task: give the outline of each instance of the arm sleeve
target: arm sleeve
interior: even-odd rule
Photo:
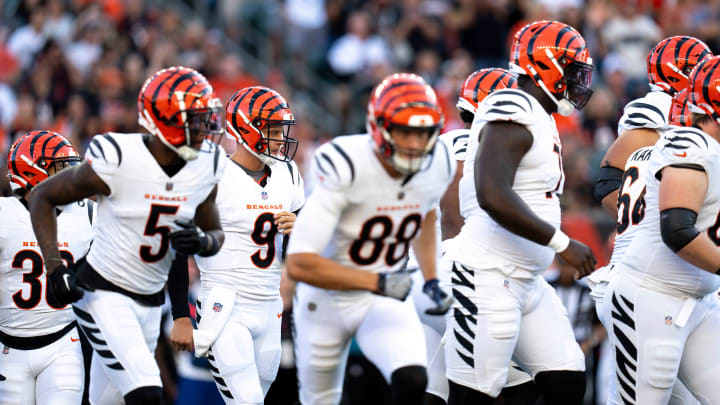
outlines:
[[[183,317],[190,317],[188,301],[188,289],[189,285],[188,264],[188,256],[177,252],[175,258],[171,266],[168,277],[168,292],[171,303],[173,320]]]

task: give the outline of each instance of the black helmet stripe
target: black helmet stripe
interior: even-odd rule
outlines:
[[[253,91],[254,87],[252,87],[247,89],[240,95],[241,90],[235,93],[231,99],[231,103],[235,99],[235,103],[232,107],[232,124],[233,128],[237,130],[240,126],[237,120],[239,114],[235,113],[239,108],[239,106],[242,101],[247,95]]]
[[[482,73],[481,77],[477,80],[473,90],[473,94],[472,99],[476,104],[478,101],[478,94],[481,83],[486,76],[490,74],[493,70],[489,70],[487,71]]]
[[[377,98],[377,102],[378,102],[382,101],[389,91],[398,87],[403,86],[411,85],[415,85],[420,84],[416,81],[404,80],[405,81],[400,81],[392,84],[388,86],[384,87],[381,93]]]
[[[151,101],[152,115],[156,118],[161,119],[159,110],[156,103],[157,101],[157,97],[160,91],[168,80],[169,80],[174,76],[180,74],[180,70],[176,68],[173,68],[169,76],[162,81],[163,82],[158,83],[153,93]]]
[[[534,44],[539,35],[548,27],[554,22],[550,21],[544,25],[534,32],[528,43],[527,54],[528,58],[532,65],[536,64],[533,53],[534,53]]]
[[[708,71],[704,80],[702,86],[703,97],[705,101],[711,102],[709,94],[709,90],[710,82],[712,78],[714,71],[720,63],[720,57],[715,62],[715,63],[712,67],[704,66],[704,70]],[[713,109],[713,118],[717,118],[718,114],[714,112],[714,107]]]
[[[259,98],[263,95],[271,91],[265,88],[258,88],[256,92],[252,96],[249,102],[248,113],[248,114],[252,114],[253,109],[254,105],[258,99]],[[251,120],[254,118],[249,116],[247,118]]]
[[[30,157],[33,161],[35,158],[34,153],[36,142],[38,142],[44,135],[48,133],[48,131],[39,131],[39,132],[35,134],[31,142],[30,147],[30,151],[31,155]],[[46,142],[50,139],[48,139],[44,142]]]
[[[657,54],[657,58],[655,63],[656,71],[659,77],[659,81],[667,83],[668,81],[667,77],[664,74],[662,68],[662,56],[666,48],[669,44],[669,41],[666,41],[664,45],[658,50]]]
[[[392,102],[398,98],[401,97],[413,94],[425,94],[426,92],[424,86],[411,86],[414,87],[420,87],[420,89],[409,88],[405,90],[401,93],[391,97],[385,102],[381,106],[379,110],[384,112]],[[380,102],[384,102],[381,98]],[[391,113],[387,115],[392,115]]]

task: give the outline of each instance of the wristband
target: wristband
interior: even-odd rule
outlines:
[[[551,239],[548,243],[547,246],[554,250],[556,253],[560,253],[564,251],[568,248],[570,242],[570,238],[563,232],[559,229],[556,229]]]

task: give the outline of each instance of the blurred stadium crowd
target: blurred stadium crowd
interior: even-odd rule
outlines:
[[[508,45],[516,29],[533,20],[556,19],[579,29],[587,41],[596,67],[592,81],[595,93],[585,109],[567,118],[557,116],[564,147],[565,192],[563,225],[568,234],[591,245],[601,265],[607,262],[615,224],[592,199],[592,184],[602,156],[616,135],[617,121],[626,102],[647,92],[646,55],[660,39],[673,35],[693,35],[705,41],[716,54],[720,49],[720,0],[183,0],[161,1],[121,0],[0,0],[0,194],[10,194],[5,174],[7,150],[16,137],[32,129],[48,129],[64,134],[82,152],[93,135],[109,131],[132,132],[138,130],[136,101],[139,88],[147,75],[166,66],[183,65],[197,69],[207,77],[224,103],[235,90],[254,84],[270,86],[286,96],[299,122],[293,133],[301,144],[296,159],[302,168],[317,145],[336,135],[364,132],[368,92],[381,78],[394,71],[410,71],[421,75],[437,90],[447,116],[447,130],[462,126],[455,108],[459,85],[474,70],[486,67],[507,67]]]

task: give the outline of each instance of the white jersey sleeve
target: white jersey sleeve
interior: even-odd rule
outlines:
[[[528,94],[520,90],[514,89],[502,89],[487,96],[483,101],[484,107],[480,116],[476,113],[475,122],[479,119],[483,121],[509,121],[527,126],[532,125],[536,120],[535,115],[537,107],[533,105]]]
[[[717,220],[720,209],[720,145],[712,138],[697,128],[683,127],[669,127],[662,135],[659,141],[655,144],[644,179],[647,187],[645,198],[646,203],[644,220],[638,225],[638,230],[621,260],[622,265],[632,274],[640,274],[648,288],[660,289],[671,294],[696,297],[707,295],[720,288],[720,277],[694,266],[675,253],[663,242],[660,227],[660,212],[658,198],[662,169],[669,166],[688,167],[705,171],[708,177],[708,186],[703,204],[698,214],[695,226],[700,232],[706,232],[712,241],[720,246],[720,224]]]
[[[103,134],[94,136],[89,145],[85,155],[85,160],[89,163],[93,170],[105,183],[109,187],[111,195],[116,186],[117,177],[114,174],[119,168],[123,158],[122,151],[118,143],[111,134]]]
[[[631,101],[625,107],[622,116],[618,122],[618,134],[622,134],[623,131],[627,130],[643,128],[652,129],[660,129],[668,126],[670,109],[672,104],[672,97],[668,94],[662,91],[651,91],[641,98]]]
[[[464,161],[466,155],[467,149],[470,130],[468,129],[456,129],[443,134],[440,136],[440,140],[444,141],[450,147],[453,156],[456,161]]]

